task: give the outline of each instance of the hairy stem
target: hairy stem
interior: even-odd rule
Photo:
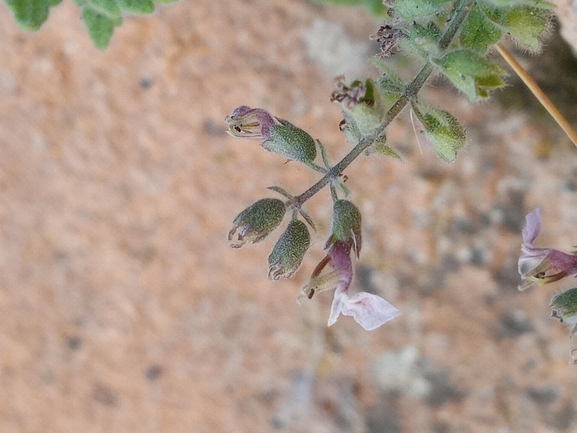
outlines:
[[[424,85],[434,69],[433,63],[429,60],[425,64],[409,85],[407,85],[403,93],[387,112],[381,122],[377,131],[371,135],[363,138],[357,144],[347,155],[327,172],[321,179],[302,194],[294,198],[293,203],[294,207],[299,207],[327,185],[331,179],[335,179],[364,151],[377,141],[386,128],[403,109],[409,101],[413,99]],[[440,39],[438,45],[441,50],[446,49],[462,24],[474,1],[475,0],[460,0],[456,6],[454,15],[446,30]]]
[[[576,147],[577,145],[577,134],[568,122],[558,110],[556,107],[528,74],[525,70],[508,51],[508,50],[500,44],[496,45],[497,50],[504,59],[534,95],[545,109],[546,109],[556,122],[563,130]]]

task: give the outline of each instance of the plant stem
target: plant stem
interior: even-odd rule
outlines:
[[[576,147],[577,145],[577,134],[568,122],[558,110],[556,107],[523,68],[510,53],[507,49],[500,44],[496,44],[496,48],[499,53],[534,95],[545,109],[546,109],[556,122],[563,130]]]
[[[434,69],[433,63],[428,60],[409,85],[408,84],[400,97],[392,106],[385,115],[376,132],[360,140],[352,150],[340,161],[327,172],[321,179],[302,194],[294,198],[293,203],[294,207],[299,207],[327,185],[331,179],[335,179],[364,151],[377,141],[387,127],[402,110],[406,106],[408,102],[414,98],[421,89]],[[463,22],[474,1],[475,0],[460,0],[455,12],[446,30],[440,39],[438,45],[441,50],[445,50],[448,46]]]

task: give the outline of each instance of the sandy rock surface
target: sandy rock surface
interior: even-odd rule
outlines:
[[[258,198],[275,196],[265,187],[278,184],[295,193],[303,192],[318,176],[259,148],[257,143],[227,137],[223,118],[239,105],[262,107],[302,127],[325,144],[335,161],[349,149],[339,132],[340,110],[329,102],[334,75],[371,74],[364,59],[377,48],[366,40],[379,24],[362,10],[323,7],[303,1],[257,1],[190,0],[159,8],[153,17],[128,17],[104,54],[93,48],[71,1],[54,9],[44,29],[33,35],[18,30],[5,6],[0,12],[0,433],[91,432],[249,433],[268,432],[440,433],[571,432],[577,428],[577,367],[569,365],[572,343],[564,326],[549,317],[549,299],[559,287],[571,287],[572,281],[519,294],[516,265],[525,213],[540,205],[544,220],[540,244],[570,251],[577,241],[577,152],[554,126],[526,111],[506,111],[497,102],[473,105],[440,82],[427,88],[422,97],[451,110],[469,129],[469,143],[455,163],[448,166],[417,142],[408,115],[395,122],[388,134],[389,143],[401,152],[404,163],[378,156],[360,159],[346,171],[351,197],[364,213],[364,243],[354,289],[376,292],[402,310],[403,315],[375,331],[365,332],[350,318],[341,318],[332,328],[325,328],[332,295],[320,294],[311,301],[295,302],[298,291],[322,256],[332,204],[324,191],[306,207],[320,225],[311,250],[295,280],[272,283],[266,277],[266,260],[275,239],[238,250],[230,249],[225,238],[235,215]]]

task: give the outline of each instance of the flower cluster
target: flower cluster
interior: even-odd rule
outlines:
[[[312,298],[315,293],[333,290],[334,295],[327,326],[332,326],[340,315],[351,316],[366,330],[373,330],[399,315],[400,311],[382,298],[374,294],[362,292],[353,295],[349,293],[353,277],[352,252],[358,259],[362,244],[360,210],[351,202],[337,197],[335,188],[336,180],[332,179],[331,184],[333,203],[333,219],[330,233],[325,246],[326,256],[316,267],[309,282],[302,288],[299,298]],[[268,277],[274,281],[292,277],[299,268],[310,245],[310,234],[306,224],[297,218],[299,214],[314,228],[311,218],[301,208],[302,204],[281,187],[269,187],[287,198],[287,202],[269,197],[259,200],[240,213],[234,220],[228,238],[231,247],[239,248],[248,243],[257,243],[269,236],[282,222],[286,213],[292,210],[291,220],[275,244],[268,258]],[[283,120],[274,117],[264,110],[242,106],[237,108],[225,120],[229,126],[229,134],[235,137],[262,140],[261,146],[265,149],[305,164],[312,168],[319,169],[314,163],[316,152],[316,143],[306,132]],[[362,98],[365,88],[361,85],[349,89],[342,85],[343,99]],[[319,142],[326,170],[330,168],[323,149]],[[333,270],[323,273],[327,265]]]

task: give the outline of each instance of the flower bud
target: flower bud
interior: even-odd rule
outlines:
[[[550,305],[551,311],[551,316],[560,320],[560,322],[565,323],[570,327],[570,336],[577,331],[577,286],[554,296],[551,301]]]
[[[312,137],[305,131],[282,119],[276,119],[280,122],[270,127],[270,137],[262,143],[262,147],[267,150],[283,156],[288,159],[298,161],[307,164],[312,163],[316,157],[316,145]]]
[[[245,138],[262,140],[261,146],[266,150],[279,154],[289,159],[301,162],[308,165],[312,163],[316,157],[316,146],[315,142],[311,136],[303,130],[282,119],[271,116],[267,111],[259,108],[252,109],[247,106],[240,106],[233,110],[230,116],[226,116],[225,120],[229,125],[228,133],[232,136],[238,138]]]
[[[286,211],[286,206],[281,200],[272,198],[266,198],[258,201],[240,213],[233,221],[233,226],[228,235],[228,239],[232,248],[239,248],[248,243],[256,243],[261,241],[273,231],[281,222]],[[236,234],[236,241],[232,240]]]
[[[269,113],[262,109],[257,108],[253,109],[247,106],[239,106],[233,110],[230,116],[225,117],[225,121],[230,125],[227,133],[236,138],[268,140],[270,137],[270,128],[276,123],[274,119]]]
[[[451,114],[444,110],[438,109],[434,107],[422,104],[412,104],[412,107],[423,128],[422,132],[425,137],[434,147],[438,156],[447,162],[453,162],[457,155],[457,151],[465,145],[466,139],[465,130]]]
[[[351,243],[358,258],[362,245],[361,226],[361,214],[358,208],[350,201],[341,199],[334,202],[333,207],[333,218],[331,232],[324,249],[327,249],[337,241],[347,243]]]
[[[268,258],[269,268],[268,275],[271,280],[278,280],[282,278],[290,278],[299,268],[302,262],[304,256],[310,245],[310,234],[305,224],[301,220],[293,219],[289,224],[284,232],[278,240]]]

